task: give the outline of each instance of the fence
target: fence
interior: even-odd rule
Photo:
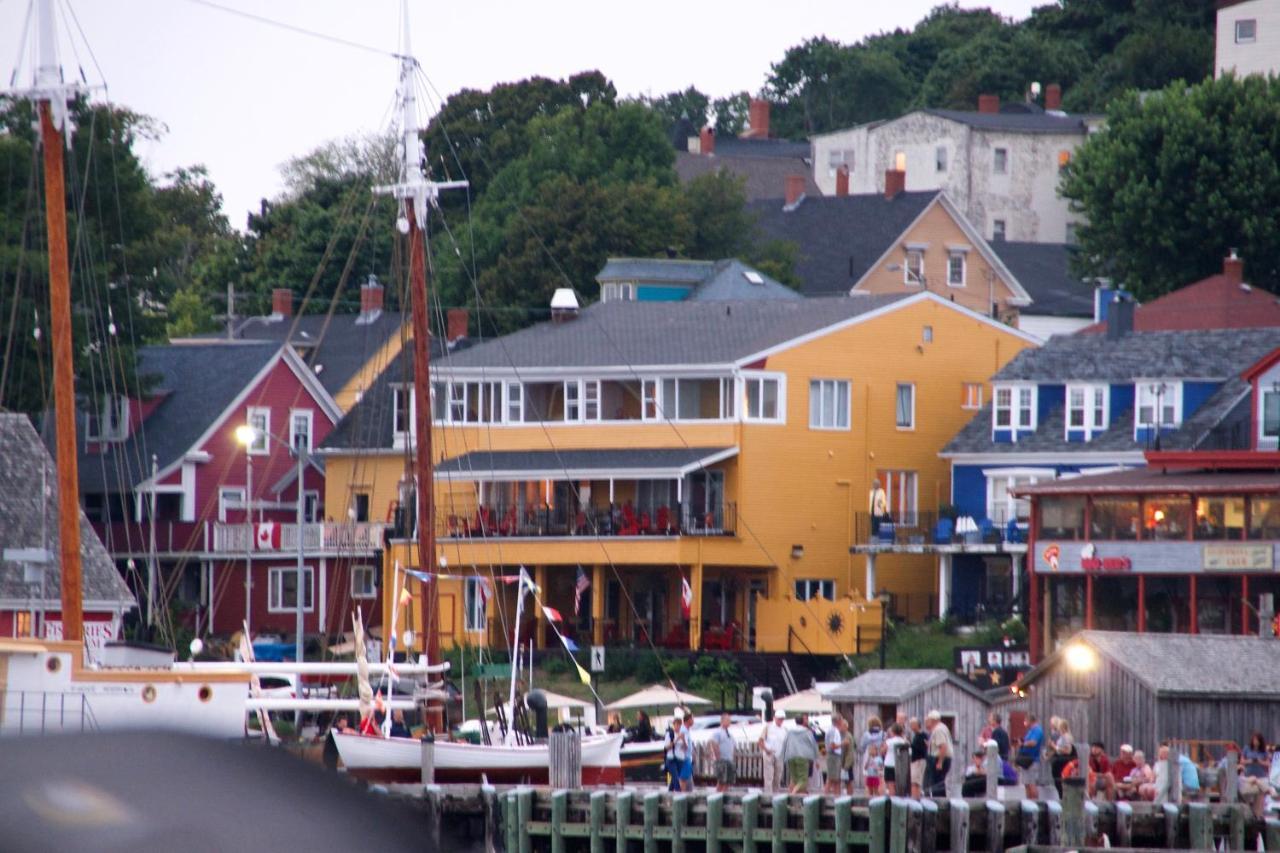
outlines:
[[[735,746],[734,759],[737,785],[763,785],[763,752],[758,743],[739,743]],[[716,776],[717,751],[711,743],[695,744],[694,751],[694,778],[703,781],[713,781]]]
[[[384,531],[388,526],[381,523],[347,523],[326,522],[302,524],[302,541],[304,552],[331,551],[377,551],[383,547]],[[256,525],[215,522],[213,526],[213,551],[235,554],[266,551],[292,553],[296,551],[298,542],[298,524],[279,524],[280,533],[278,544],[273,536],[265,536],[261,542],[256,534],[262,530]]]
[[[854,514],[854,545],[876,545],[888,547],[963,544],[981,544],[996,545],[1025,543],[1027,532],[1026,523],[1015,520],[1012,524],[1004,511],[993,512],[989,517],[968,518],[973,524],[934,512],[913,511],[909,513],[878,518],[864,512]]]
[[[443,538],[508,537],[710,536],[733,535],[736,527],[736,504],[728,502],[705,511],[681,504],[657,506],[651,510],[616,504],[589,507],[573,511],[566,507],[536,506],[498,503],[480,505],[473,514],[451,514],[437,518],[437,536]],[[397,516],[396,537],[407,539],[413,529],[408,519]]]

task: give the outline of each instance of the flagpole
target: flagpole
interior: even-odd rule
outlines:
[[[521,566],[519,572],[514,636],[511,649],[512,669],[509,690],[509,699],[508,710],[512,724],[514,723],[515,686],[519,668],[520,652],[519,636],[523,609],[523,601],[527,576],[525,568]]]

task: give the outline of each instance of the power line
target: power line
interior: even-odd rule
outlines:
[[[296,25],[226,6],[207,0],[189,0],[189,2],[280,29],[359,50],[398,60],[402,58],[398,53],[340,37],[312,30]]]

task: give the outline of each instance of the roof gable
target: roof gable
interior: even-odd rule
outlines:
[[[887,670],[870,670],[824,694],[831,702],[889,702],[906,701],[929,689],[947,682],[969,694],[979,701],[987,701],[984,693],[946,669],[892,669]]]
[[[1067,244],[1038,243],[996,240],[989,243],[989,247],[1001,260],[1030,298],[1030,304],[1023,310],[1023,314],[1069,317],[1092,317],[1094,313],[1094,287],[1071,273],[1070,266],[1075,247]]]
[[[1238,281],[1221,274],[1216,274],[1134,307],[1134,331],[1167,331],[1280,327],[1280,296]],[[1106,322],[1094,324],[1080,331],[1086,333],[1103,333],[1106,329]]]

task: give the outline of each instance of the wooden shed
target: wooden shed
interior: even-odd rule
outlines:
[[[835,711],[849,719],[855,740],[866,730],[867,720],[872,716],[878,716],[886,726],[892,723],[899,711],[923,721],[928,711],[937,710],[952,732],[956,747],[955,772],[961,772],[965,763],[964,757],[977,747],[980,730],[984,727],[989,705],[984,693],[954,673],[940,669],[919,670],[870,670],[826,693]]]
[[[1110,754],[1115,754],[1121,743],[1129,743],[1153,756],[1159,743],[1164,739],[1246,741],[1252,731],[1261,731],[1270,743],[1280,732],[1280,640],[1243,636],[1081,631],[1019,680],[1027,706],[1045,724],[1052,714],[1068,719],[1078,744],[1101,740]]]

